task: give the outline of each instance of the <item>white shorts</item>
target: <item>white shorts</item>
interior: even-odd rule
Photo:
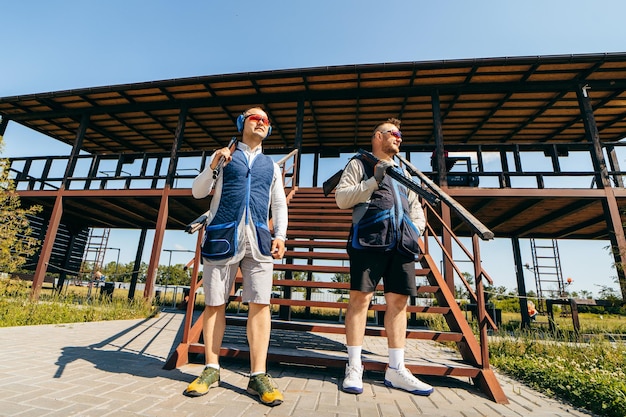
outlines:
[[[271,293],[273,281],[273,262],[259,262],[253,258],[248,244],[246,244],[246,253],[243,259],[238,263],[227,265],[210,265],[205,263],[203,266],[203,286],[205,297],[205,305],[210,306],[219,306],[227,303],[235,281],[238,269],[241,268],[243,283],[242,301],[246,303],[265,304],[270,305]]]

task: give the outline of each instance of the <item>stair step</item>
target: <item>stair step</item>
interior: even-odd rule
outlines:
[[[273,319],[271,324],[272,329],[287,330],[295,330],[299,332],[303,331],[316,333],[341,334],[345,334],[345,325],[341,323],[329,323],[289,321]],[[424,329],[407,329],[407,338],[423,340],[452,341],[459,341],[463,339],[462,333],[452,332],[436,331]],[[365,336],[385,336],[386,334],[382,327],[366,326]],[[227,316],[227,325],[245,326],[247,322],[246,318],[242,317]]]
[[[336,260],[348,260],[349,258],[347,252],[331,252],[309,251],[311,252],[303,251],[286,251],[284,257],[284,258],[311,259]]]
[[[339,222],[343,222],[352,223],[352,215],[341,215],[323,214],[323,219],[326,221]],[[289,213],[289,221],[296,220],[300,221],[301,220],[312,220],[310,214],[302,213]]]
[[[344,239],[336,240],[303,240],[287,239],[285,243],[287,248],[329,248],[344,249],[345,251],[346,245],[346,240],[344,236]]]
[[[288,211],[290,216],[295,214],[306,215],[311,215],[319,217],[324,217],[328,215],[344,215],[347,217],[351,218],[351,212],[346,212],[345,210],[337,209],[325,209],[306,207],[296,208],[290,207]]]
[[[300,230],[288,229],[287,235],[290,239],[297,238],[313,238],[336,239],[347,239],[347,231],[336,231],[314,230],[306,230],[308,229]]]
[[[349,274],[349,266],[318,265],[292,264],[274,263],[274,271],[288,271],[311,272],[325,273],[338,274]],[[425,276],[431,271],[428,269],[416,268],[415,272],[416,276]]]
[[[320,221],[320,219],[316,219],[305,222],[289,222],[289,227],[293,229],[325,230],[328,229],[337,231],[338,230],[345,230],[346,237],[352,223],[342,222],[334,222]]]

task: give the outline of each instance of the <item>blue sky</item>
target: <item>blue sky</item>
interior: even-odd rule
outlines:
[[[619,0],[484,1],[368,0],[318,0],[311,2],[284,0],[266,2],[236,1],[109,0],[105,1],[65,0],[24,0],[2,3],[2,63],[0,67],[0,97],[128,83],[239,72],[354,64],[482,58],[490,57],[625,52],[626,33],[622,17],[626,15],[626,2]],[[616,286],[611,277],[615,276],[605,242],[581,242],[559,241],[564,276],[575,279],[571,289],[596,291],[599,285]],[[4,156],[67,155],[70,149],[10,123],[5,135]],[[484,264],[497,285],[515,288],[510,242],[497,240],[482,245]],[[131,262],[136,248],[127,246],[133,234],[114,232],[109,243],[113,247],[123,247],[120,262]],[[168,232],[163,249],[188,249],[194,246],[196,238]],[[523,262],[531,262],[529,244],[522,240]],[[172,263],[187,263],[187,254],[173,253]],[[534,281],[530,272],[526,277],[526,288],[534,290]],[[114,261],[117,254],[112,250],[105,261]],[[167,263],[169,255],[163,252],[160,263]]]

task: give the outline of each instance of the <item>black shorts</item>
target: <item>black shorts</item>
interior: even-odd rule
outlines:
[[[416,296],[417,292],[415,276],[415,259],[401,254],[395,250],[387,252],[379,252],[356,250],[349,247],[348,252],[350,260],[350,289],[365,292],[374,292],[381,278],[383,279],[384,289],[385,293],[389,292],[404,295]]]

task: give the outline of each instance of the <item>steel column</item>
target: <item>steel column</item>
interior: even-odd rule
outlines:
[[[7,127],[9,119],[5,118],[6,117],[1,117],[0,120],[0,139],[3,137]]]
[[[141,261],[145,244],[147,233],[147,229],[143,228],[141,230],[137,249],[130,285],[128,296],[129,301],[130,300],[134,299],[134,294],[135,292],[140,270],[139,269],[141,265]]]
[[[530,328],[530,316],[528,312],[527,295],[522,264],[520,244],[518,237],[513,237],[511,240],[513,251],[514,260],[516,272],[516,278],[517,282],[521,317],[521,328]]]
[[[170,187],[166,184],[162,194],[162,195],[152,248],[146,279],[144,294],[144,298],[149,301],[152,300],[154,293],[154,288],[157,274],[164,235],[166,229],[169,212],[169,201]]]
[[[594,168],[597,187],[605,190],[605,197],[602,201],[603,209],[607,223],[611,245],[616,266],[616,270],[623,300],[626,300],[626,275],[624,269],[624,261],[626,258],[626,238],[621,220],[619,208],[615,197],[614,190],[611,186],[610,179],[603,154],[599,134],[595,120],[592,106],[587,93],[588,87],[579,85],[576,92],[587,138],[592,145],[591,153],[591,157]]]
[[[38,263],[34,274],[31,295],[31,300],[37,300],[46,274],[54,243],[62,215],[63,211],[63,188],[61,187],[56,198],[46,234],[42,247]]]
[[[296,178],[291,181],[294,186],[298,186],[300,177],[302,146],[302,140],[304,120],[304,103],[303,99],[300,99],[297,104],[296,125],[295,135],[294,139],[295,147],[298,151],[297,158],[297,171],[295,172]],[[315,183],[317,182],[316,176],[314,179]],[[316,184],[312,185],[316,187]]]
[[[431,165],[436,168],[437,174],[436,181],[441,188],[447,189],[447,174],[444,149],[444,142],[442,126],[439,92],[438,90],[434,90],[431,95],[433,116],[433,133],[435,144],[435,154],[430,157],[436,159],[431,161]],[[454,292],[454,274],[452,261],[444,257],[443,274],[446,282],[452,292]],[[445,227],[442,231],[442,241],[445,249],[453,257],[452,239]],[[451,229],[452,225],[450,208],[446,205],[441,205],[441,218]]]

